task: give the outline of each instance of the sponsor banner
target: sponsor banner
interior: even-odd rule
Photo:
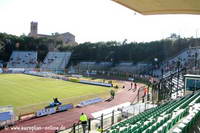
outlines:
[[[31,113],[23,114],[19,116],[19,120],[27,120],[35,117],[35,113],[33,112]]]
[[[46,108],[48,109],[43,109],[36,112],[36,116],[38,117],[47,115],[52,114],[56,112],[56,109],[54,108]]]
[[[82,75],[76,74],[74,74],[70,75],[73,77],[80,78],[82,77]]]
[[[67,105],[58,106],[57,110],[60,111],[65,111],[69,109],[72,109],[73,108],[73,104],[65,104]]]
[[[128,78],[129,81],[134,81],[134,78]]]
[[[85,101],[79,102],[81,103],[77,105],[77,107],[81,107],[86,106],[92,104],[99,103],[97,102],[102,102],[104,100],[100,98],[93,98],[95,99],[90,99]]]
[[[84,80],[80,80],[80,83],[90,84],[95,85],[105,86],[108,87],[112,87],[112,84],[99,82],[90,81]]]
[[[23,68],[8,68],[8,71],[14,73],[22,73],[26,70]]]
[[[1,112],[0,115],[0,121],[4,121],[11,120],[12,116],[13,115],[9,112]]]

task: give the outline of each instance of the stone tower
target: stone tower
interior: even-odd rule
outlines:
[[[31,32],[30,30],[30,36],[37,36],[38,32],[38,23],[36,22],[31,22],[31,30],[30,28]]]

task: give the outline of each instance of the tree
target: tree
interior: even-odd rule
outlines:
[[[60,51],[73,51],[71,57],[70,61],[74,64],[83,61],[92,61],[99,62],[112,61],[113,65],[117,64],[122,61],[131,62],[135,64],[139,62],[143,62],[150,63],[155,59],[153,58],[158,58],[160,62],[170,57],[175,55],[184,49],[190,46],[194,47],[200,45],[200,38],[182,38],[178,35],[174,34],[174,33],[168,38],[157,41],[145,42],[138,43],[136,42],[132,42],[128,43],[125,39],[124,43],[115,41],[102,42],[91,43],[93,42],[85,42],[80,44],[76,46],[63,46],[62,41],[58,41],[52,38],[33,38],[25,35],[17,36],[12,35],[4,33],[0,33],[0,60],[8,61],[11,54],[13,50],[26,51],[38,51],[38,57],[39,61],[43,61],[43,60],[48,52],[50,47],[58,49]],[[19,43],[19,47],[16,47],[16,43]],[[175,38],[174,40],[169,38]]]

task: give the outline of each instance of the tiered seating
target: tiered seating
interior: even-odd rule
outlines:
[[[78,67],[82,70],[94,70],[101,69],[99,70],[103,69],[108,68],[112,66],[112,62],[97,62],[99,63],[95,62],[89,61],[91,62],[87,61],[89,62],[81,62],[76,66]]]
[[[155,70],[154,69],[154,74],[157,75],[161,76],[162,72],[161,74],[162,69],[165,75],[166,74],[169,72],[169,73],[173,73],[173,72],[177,71],[177,63],[179,60],[180,64],[180,68],[185,67],[187,68],[194,67],[195,54],[197,53],[199,55],[200,51],[199,47],[195,48],[196,47],[192,48],[186,49],[177,54],[177,55],[166,60],[160,64],[160,68]],[[200,56],[196,56],[198,61],[200,58]]]
[[[188,133],[190,130],[192,126],[193,124],[194,126],[195,121],[199,120],[200,116],[200,99],[199,97],[196,101],[194,100],[189,104],[191,107],[189,113],[190,111],[189,115],[182,119],[178,124],[172,131],[174,133]],[[185,106],[187,105],[183,105],[183,108],[187,107]]]
[[[41,68],[45,70],[56,70],[54,71],[64,70],[64,69],[68,63],[71,55],[71,52],[49,52],[42,64]]]
[[[119,64],[115,64],[115,68],[114,66],[111,70],[113,71],[128,72],[132,72],[130,73],[135,72],[141,72],[148,69],[149,68],[149,64],[141,62],[136,64],[132,62],[120,62]]]
[[[110,70],[115,71],[127,72],[131,72],[136,71],[137,67],[137,66],[132,63],[134,62],[120,62],[118,65],[117,63],[115,67]],[[141,67],[140,67],[141,69],[143,68]]]
[[[188,121],[189,117],[190,119],[185,126],[181,129],[179,128],[181,132],[188,131],[194,121],[199,115],[200,105],[199,105],[194,102],[200,100],[200,92],[197,93],[193,95],[189,95],[180,99],[174,100],[165,104],[156,107],[141,113],[135,116],[117,124],[111,127],[112,128],[107,131],[109,133],[154,133],[152,132],[159,133],[165,133],[170,132],[176,129],[180,122],[184,121],[186,118]],[[193,107],[198,105],[198,109],[194,111]],[[196,112],[194,113],[192,115],[192,112]]]
[[[119,66],[132,66],[134,64],[131,62],[122,62],[117,65]]]
[[[7,67],[10,68],[35,68],[37,63],[37,52],[23,51],[14,51],[11,56]]]

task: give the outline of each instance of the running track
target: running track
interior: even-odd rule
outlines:
[[[62,126],[66,128],[71,127],[73,124],[74,123],[78,122],[80,114],[83,112],[87,114],[90,118],[92,118],[91,113],[99,111],[104,109],[109,108],[113,106],[127,102],[132,102],[135,98],[137,94],[137,91],[133,92],[132,90],[128,91],[128,90],[130,87],[130,82],[124,82],[125,87],[126,88],[116,94],[115,99],[110,102],[103,102],[87,106],[83,108],[75,108],[71,110],[51,115],[38,118],[25,121],[16,123],[15,127],[19,127],[21,130],[15,129],[10,130],[12,129],[10,128],[5,130],[0,130],[0,133],[54,133],[55,130],[45,130],[47,129],[37,130],[31,131],[23,130],[20,128],[25,127],[34,127],[43,128],[51,126],[52,127],[60,127]],[[138,88],[144,85],[142,85],[142,84],[138,84]],[[140,96],[140,98],[143,94],[141,91]]]

